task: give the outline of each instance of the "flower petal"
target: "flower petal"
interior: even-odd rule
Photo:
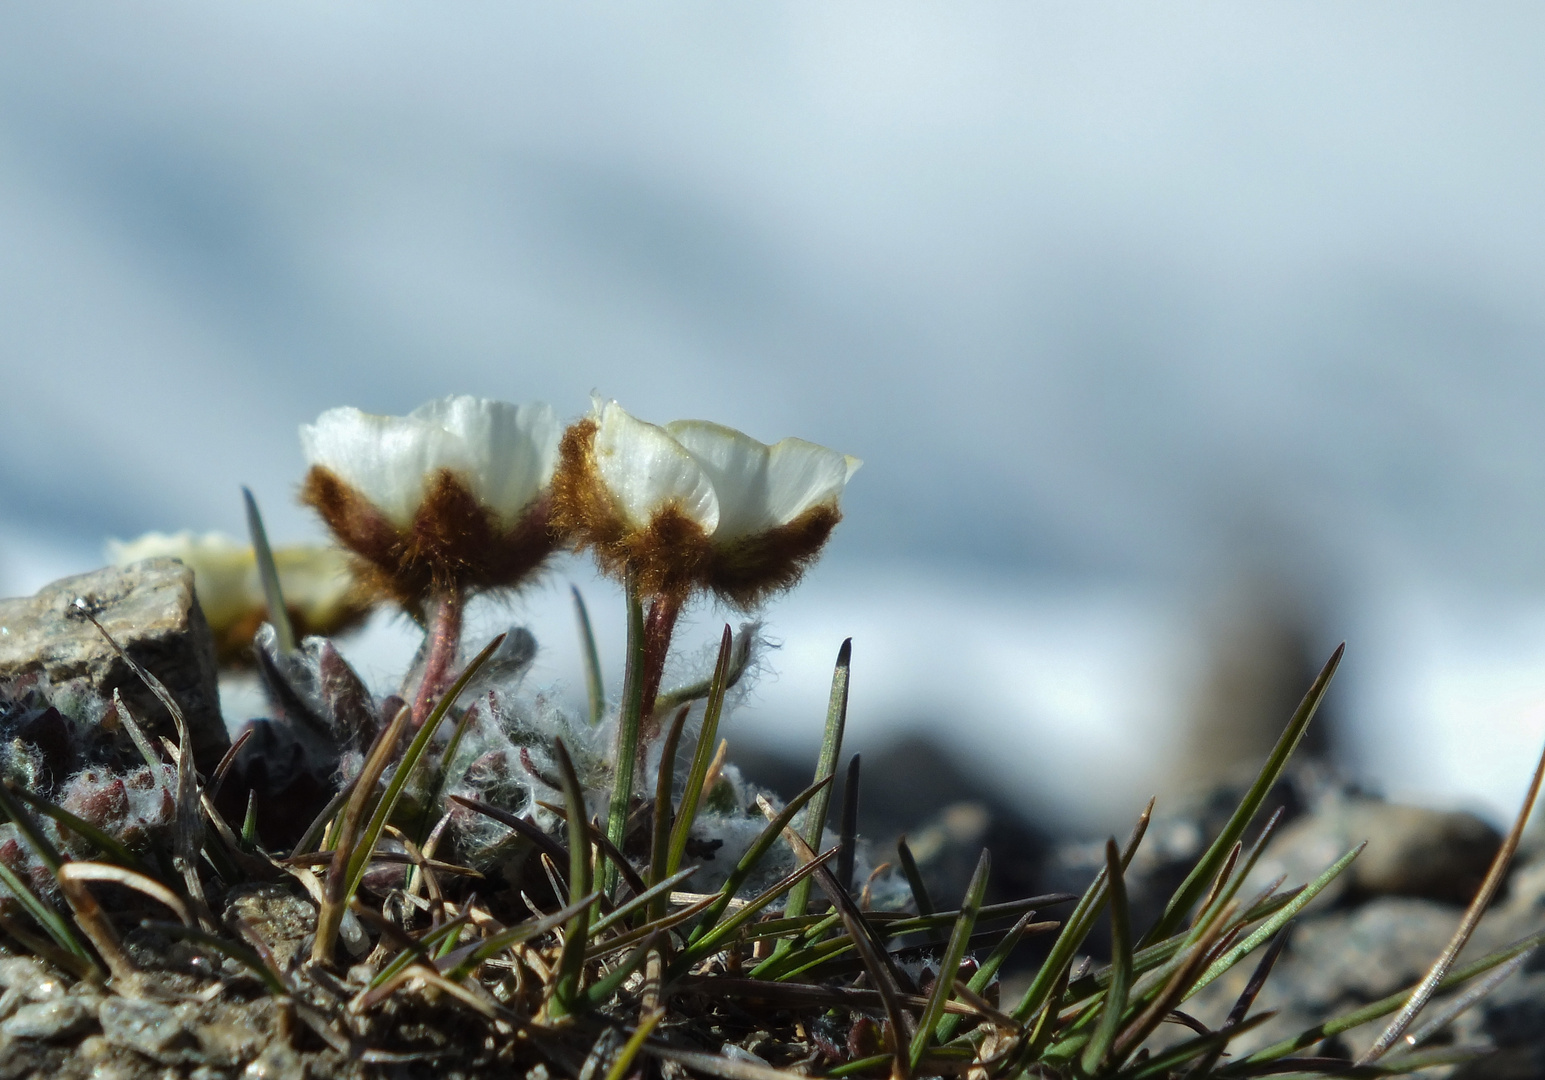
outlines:
[[[612,400],[601,408],[592,449],[599,478],[617,502],[629,525],[644,529],[657,513],[673,505],[712,536],[719,524],[720,506],[711,480],[695,458],[663,428],[635,419]]]
[[[829,503],[835,505],[848,481],[863,463],[858,459],[801,439],[785,438],[770,448],[765,506],[769,519],[776,525],[787,524],[813,507]]]
[[[693,456],[712,482],[719,504],[719,521],[713,536],[716,543],[724,543],[770,529],[781,523],[770,516],[767,504],[770,447],[734,429],[707,421],[683,420],[666,424],[664,429]]]
[[[423,499],[429,477],[441,467],[463,472],[468,468],[463,441],[440,426],[420,418],[374,415],[349,406],[324,411],[314,424],[301,426],[300,437],[308,463],[325,467],[371,502],[397,527],[406,529]]]
[[[509,526],[547,486],[555,470],[561,429],[554,409],[544,403],[517,404],[462,395],[429,402],[410,413],[408,418],[432,425],[460,443],[453,460],[449,458],[437,466],[461,473],[477,500]]]

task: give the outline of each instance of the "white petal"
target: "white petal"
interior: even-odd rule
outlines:
[[[429,403],[410,413],[410,418],[433,424],[459,442],[458,465],[448,460],[439,466],[461,472],[477,500],[507,523],[512,523],[522,510],[548,486],[556,466],[561,429],[554,409],[543,403],[519,404],[460,395]]]
[[[694,457],[662,428],[633,418],[613,401],[602,406],[594,446],[595,464],[601,480],[618,503],[630,526],[645,528],[655,514],[672,504],[712,536],[719,523],[720,510],[712,482]]]
[[[424,498],[429,481],[442,469],[457,474],[480,503],[508,524],[548,485],[555,467],[560,430],[553,409],[543,404],[522,405],[458,395],[429,402],[405,417],[378,416],[348,407],[329,410],[301,430],[302,445],[309,463],[327,467],[374,504],[395,525],[407,527]]]
[[[394,524],[406,528],[423,499],[428,475],[438,468],[466,469],[460,440],[449,435],[439,424],[412,417],[394,417],[368,414],[349,406],[325,411],[314,424],[301,427],[301,441],[308,463],[325,467],[364,496]]]
[[[726,542],[764,531],[780,523],[771,517],[767,508],[769,447],[735,429],[705,421],[684,420],[666,424],[666,431],[694,457],[712,482],[719,505],[719,524],[713,535],[716,541]]]
[[[825,504],[836,505],[847,482],[862,464],[858,459],[801,439],[787,438],[770,447],[765,509],[768,518],[778,525],[787,524],[811,508]]]

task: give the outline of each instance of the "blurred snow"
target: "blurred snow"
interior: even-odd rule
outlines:
[[[947,722],[1048,802],[1081,799],[1080,770],[1113,754],[1139,785],[1184,707],[1198,660],[1194,613],[1229,579],[1262,571],[1301,590],[1327,643],[1350,637],[1343,703],[1357,765],[1394,793],[1505,810],[1544,731],[1545,327],[1545,117],[1544,12],[1532,5],[922,5],[406,5],[169,2],[145,8],[67,2],[0,9],[0,592],[17,593],[94,563],[100,540],[155,528],[242,529],[238,484],[254,487],[277,541],[316,535],[291,496],[302,468],[295,427],[340,402],[392,413],[453,391],[546,401],[574,416],[594,388],[647,418],[712,417],[769,440],[794,433],[864,457],[828,564],[768,616],[785,645],[755,707],[791,733],[818,716],[835,643],[856,636],[855,731]],[[372,631],[384,673],[403,650],[401,628]],[[565,595],[528,603],[567,620]]]

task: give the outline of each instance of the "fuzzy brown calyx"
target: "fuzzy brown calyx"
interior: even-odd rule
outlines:
[[[313,465],[302,485],[300,500],[318,511],[341,544],[357,556],[359,576],[367,588],[415,611],[431,593],[501,590],[516,587],[538,570],[554,550],[557,541],[548,528],[549,498],[539,495],[508,527],[476,499],[455,472],[439,469],[407,528],[398,528],[365,497],[324,466]]]

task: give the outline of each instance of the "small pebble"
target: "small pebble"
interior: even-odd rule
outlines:
[[[24,1005],[0,1025],[0,1031],[11,1038],[52,1040],[76,1034],[94,1022],[95,1017],[86,1003],[76,997],[59,997],[51,1000]]]

